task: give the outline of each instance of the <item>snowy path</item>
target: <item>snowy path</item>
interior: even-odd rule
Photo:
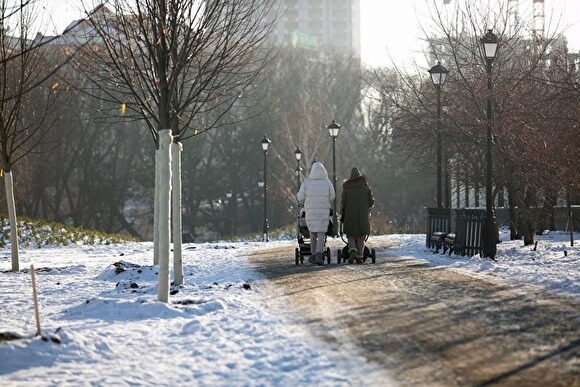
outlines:
[[[485,280],[483,275],[473,275],[466,270],[435,267],[420,259],[393,256],[392,250],[378,248],[377,264],[314,267],[310,265],[293,266],[293,246],[262,251],[250,259],[268,280],[262,283],[271,295],[268,303],[273,310],[278,305],[292,304],[291,317],[297,309],[302,317],[294,323],[306,326],[316,335],[344,352],[361,356],[387,370],[399,383],[415,385],[532,385],[568,386],[580,384],[580,300],[576,297],[564,297],[533,286],[513,281],[509,283],[497,277],[494,281]],[[277,309],[276,314],[284,314],[284,310]]]

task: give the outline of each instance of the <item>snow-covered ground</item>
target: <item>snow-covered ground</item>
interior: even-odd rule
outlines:
[[[288,316],[274,316],[257,281],[261,277],[251,266],[246,257],[251,251],[264,247],[264,243],[241,243],[189,244],[184,246],[185,285],[172,295],[170,304],[156,302],[156,268],[152,266],[152,243],[132,243],[123,245],[32,248],[21,250],[22,267],[36,264],[43,333],[48,341],[36,338],[0,342],[0,385],[228,385],[389,385],[386,374],[356,355],[343,353],[311,336],[305,326]],[[580,241],[571,249],[567,233],[549,233],[542,236],[535,252],[520,241],[505,241],[498,245],[497,262],[479,257],[471,258],[434,254],[426,249],[424,235],[394,235],[373,237],[370,242],[388,239],[397,245],[385,252],[393,259],[411,257],[487,279],[531,284],[572,297],[580,296]],[[10,273],[10,249],[0,251],[0,334],[9,332],[31,336],[35,330],[34,315],[31,297],[30,272]],[[291,255],[295,245],[290,241],[270,242],[268,246],[287,244]]]
[[[425,235],[394,235],[377,237],[393,241],[397,247],[389,249],[389,256],[395,256],[419,258],[428,262],[432,265],[449,267],[463,272],[469,275],[480,275],[489,280],[497,279],[504,282],[524,283],[538,286],[545,289],[570,296],[580,296],[580,233],[574,233],[575,240],[574,247],[570,247],[570,234],[561,232],[546,232],[540,236],[534,236],[538,243],[535,251],[533,246],[524,246],[521,240],[509,241],[509,230],[503,229],[500,233],[501,242],[497,246],[496,262],[487,258],[483,258],[478,255],[470,258],[454,255],[436,254],[425,248]]]
[[[245,257],[250,251],[265,246],[259,243],[213,244],[184,245],[185,285],[172,295],[170,304],[156,302],[156,268],[152,266],[152,243],[134,243],[125,245],[99,246],[75,246],[22,250],[22,268],[35,262],[41,309],[42,331],[50,340],[44,341],[39,338],[0,342],[0,385],[173,385],[231,386],[244,385],[362,385],[386,380],[382,372],[361,358],[339,352],[309,335],[303,324],[271,314],[264,306],[264,295],[255,280],[259,278]],[[0,333],[10,332],[31,336],[35,329],[30,273],[0,272]],[[0,255],[0,271],[10,270],[9,248]]]

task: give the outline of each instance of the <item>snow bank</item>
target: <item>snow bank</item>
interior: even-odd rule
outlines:
[[[449,267],[473,275],[486,275],[488,279],[507,280],[511,282],[525,283],[539,286],[547,290],[568,295],[580,295],[580,240],[576,239],[574,248],[570,246],[569,234],[561,232],[546,232],[542,235],[536,237],[538,243],[535,251],[533,246],[524,246],[521,240],[509,241],[508,230],[503,229],[500,235],[502,242],[497,245],[496,261],[477,255],[471,258],[455,255],[435,254],[425,247],[425,234],[409,235],[394,235],[379,237],[392,241],[396,247],[389,251],[390,255],[415,257],[426,261],[433,265]]]
[[[43,332],[48,340],[37,338],[0,342],[0,385],[51,385],[56,384],[145,385],[363,385],[369,382],[371,374],[381,374],[376,368],[358,357],[355,361],[314,338],[295,324],[269,313],[264,306],[263,295],[256,281],[259,277],[245,257],[252,250],[265,245],[253,243],[184,245],[185,286],[172,287],[171,303],[165,304],[156,301],[157,268],[152,265],[152,243],[133,243],[127,245],[54,247],[46,249],[24,249],[21,254],[22,266],[27,267],[32,261],[42,269],[37,272]],[[8,331],[31,335],[34,331],[34,317],[31,300],[30,273],[1,272],[0,285],[0,332]],[[0,259],[0,272],[11,267],[5,253]]]

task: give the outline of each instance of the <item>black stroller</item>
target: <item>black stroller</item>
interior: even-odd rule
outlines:
[[[345,246],[337,251],[337,263],[341,263],[341,261],[345,263],[347,262],[349,254],[348,241],[344,239],[343,226],[342,222],[340,222],[340,227],[339,231],[341,239],[345,244]],[[372,264],[376,264],[376,252],[374,248],[370,249],[366,246],[366,242],[370,236],[368,234],[365,239],[365,245],[362,260],[364,264],[370,256]]]
[[[298,246],[295,250],[295,265],[304,264],[304,257],[312,254],[311,250],[310,233],[306,224],[305,216],[305,212],[303,208],[298,208],[297,234]],[[327,236],[332,235],[333,231],[333,226],[332,219],[333,213],[331,208],[329,218],[329,225],[325,237],[325,243]],[[327,247],[324,252],[324,260],[329,265],[331,261],[331,251],[329,247]]]

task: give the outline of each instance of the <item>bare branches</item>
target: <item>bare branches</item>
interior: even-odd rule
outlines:
[[[83,26],[85,37],[93,42],[76,64],[102,91],[102,95],[106,102],[118,105],[126,104],[128,112],[147,121],[155,140],[158,129],[171,128],[174,135],[183,139],[193,136],[190,126],[195,118],[213,109],[226,111],[233,106],[241,92],[253,82],[256,76],[268,62],[270,53],[265,41],[272,27],[272,0],[216,1],[188,1],[182,0],[162,1],[140,0],[131,5],[123,1],[112,1],[112,10],[104,6],[91,12]],[[216,125],[207,121],[203,132]]]

